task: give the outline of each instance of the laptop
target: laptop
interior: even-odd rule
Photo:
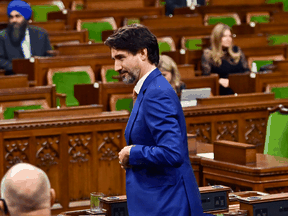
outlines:
[[[195,106],[197,105],[197,98],[207,98],[210,96],[211,92],[211,88],[198,88],[194,89],[183,89],[181,92],[181,101],[180,99],[181,105],[182,107]]]

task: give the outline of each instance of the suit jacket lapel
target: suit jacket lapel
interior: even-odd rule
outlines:
[[[30,48],[31,52],[31,56],[35,56],[35,49],[34,51],[35,46],[31,45],[34,44],[35,41],[37,41],[37,37],[38,37],[36,33],[35,35],[35,32],[29,27],[28,27],[30,39],[30,44],[31,50]]]
[[[135,103],[129,118],[126,128],[125,133],[125,137],[127,145],[130,145],[130,140],[131,130],[132,128],[138,113],[140,105],[141,105],[144,95],[145,92],[147,88],[153,79],[158,76],[162,74],[161,73],[157,67],[155,70],[151,72],[144,82],[140,90],[140,92]]]

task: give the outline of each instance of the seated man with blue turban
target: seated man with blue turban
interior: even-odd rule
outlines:
[[[7,75],[13,74],[12,67],[12,59],[26,58],[30,58],[32,56],[49,56],[47,52],[51,47],[47,32],[43,29],[35,26],[28,25],[28,21],[31,17],[32,13],[32,10],[29,4],[23,1],[19,0],[15,0],[10,2],[7,8],[7,14],[9,17],[9,23],[6,29],[2,30],[0,33],[0,68],[5,70]]]

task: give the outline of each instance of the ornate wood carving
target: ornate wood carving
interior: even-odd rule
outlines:
[[[5,154],[5,165],[7,169],[8,169],[14,165],[21,162],[29,162],[28,155],[29,149],[29,138],[20,138],[18,139],[12,139],[4,140]]]
[[[238,139],[238,122],[235,120],[231,121],[225,121],[217,122],[217,127],[216,125],[217,131],[216,141],[217,140],[222,140],[237,141]]]
[[[248,119],[246,120],[245,133],[245,137],[246,143],[251,144],[256,144],[254,145],[260,144],[264,144],[265,142],[266,126],[267,122],[266,118],[261,118],[259,119]]]
[[[77,201],[90,200],[90,197],[82,197],[78,198],[70,198],[70,202]]]
[[[41,167],[45,167],[48,168],[54,165],[56,165],[58,164],[59,156],[59,151],[60,135],[58,135],[54,136],[36,137],[37,152],[36,153],[36,162],[37,166]]]
[[[264,189],[266,193],[272,194],[283,193],[287,193],[288,191],[288,187],[286,186],[282,186],[284,187],[280,187],[266,188]]]
[[[111,132],[101,132],[97,133],[98,141],[99,139],[98,143],[100,143],[98,149],[99,155],[99,159],[102,160],[114,160],[118,158],[118,152],[122,149],[119,147],[120,145],[121,131],[115,131]]]
[[[86,133],[84,134],[75,134],[69,135],[69,148],[68,152],[70,157],[70,162],[73,163],[84,163],[88,161],[91,154],[89,147],[91,146],[92,137],[92,133]]]
[[[220,185],[224,185],[227,186],[231,188],[233,192],[247,191],[251,191],[254,190],[250,187],[243,186],[239,185],[226,182],[224,182],[216,180],[209,179],[205,179],[205,180],[207,184],[208,185],[203,185],[206,186]]]
[[[210,143],[212,142],[211,137],[211,123],[201,123],[199,124],[190,124],[188,129],[188,133],[192,134],[196,134],[196,137],[197,141],[206,143]]]

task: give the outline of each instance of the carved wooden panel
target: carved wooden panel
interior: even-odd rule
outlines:
[[[69,201],[71,202],[75,201],[88,200],[90,199],[90,192],[95,191],[95,189],[91,187],[91,182],[97,187],[97,178],[94,174],[94,172],[97,172],[97,168],[98,164],[93,165],[93,160],[92,159],[96,160],[96,156],[95,151],[93,154],[93,145],[95,145],[95,141],[93,142],[93,132],[85,132],[87,133],[82,133],[68,134],[68,151],[69,159],[68,157],[69,163],[68,167],[69,191]]]
[[[260,144],[264,144],[265,142],[266,127],[267,123],[267,119],[265,118],[261,118],[259,119],[247,119],[245,123],[245,137],[246,143],[251,144],[256,144],[254,145]]]
[[[4,151],[5,157],[5,166],[7,170],[14,165],[21,162],[25,162],[29,163],[28,155],[29,153],[29,138],[20,138],[16,139],[10,139],[4,140],[4,144],[5,152]]]
[[[99,164],[98,171],[97,176],[98,174],[98,187],[104,194],[109,196],[116,195],[125,194],[125,172],[121,167],[118,161],[118,153],[124,145],[123,143],[124,137],[122,137],[123,131],[119,130],[115,130],[113,131],[102,131],[97,133],[97,140]]]
[[[233,121],[225,121],[217,122],[217,127],[216,125],[217,131],[216,141],[217,140],[225,140],[234,141],[238,141],[238,122],[235,120],[231,120]]]
[[[91,154],[90,148],[92,139],[92,133],[87,133],[83,134],[77,134],[69,135],[68,139],[69,141],[69,149],[68,151],[71,163],[83,163],[88,161]]]
[[[188,127],[188,133],[192,134],[196,134],[196,137],[197,141],[206,143],[210,143],[212,142],[211,137],[211,123],[200,123],[198,124],[190,124]]]
[[[284,187],[279,187],[267,188],[263,189],[265,190],[264,192],[271,194],[283,193],[287,193],[288,191],[288,187],[286,186],[282,186]]]
[[[36,144],[37,148],[36,157],[36,165],[41,168],[45,168],[49,169],[51,166],[56,165],[59,163],[59,149],[60,139],[60,135],[55,135],[57,136],[50,136],[36,137]]]
[[[251,191],[254,190],[250,187],[244,186],[239,185],[226,182],[216,180],[208,179],[206,177],[205,182],[206,180],[206,185],[203,186],[205,186],[222,185],[227,186],[231,188],[233,192],[247,191]]]
[[[118,159],[118,153],[121,149],[120,147],[120,143],[121,131],[115,131],[111,132],[101,132],[97,133],[98,141],[99,145],[98,146],[99,160],[113,160]]]

